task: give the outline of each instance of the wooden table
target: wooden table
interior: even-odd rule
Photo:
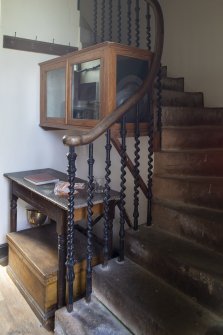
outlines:
[[[11,185],[10,198],[11,198],[10,215],[10,231],[13,232],[17,231],[17,202],[18,197],[40,211],[46,214],[48,217],[56,222],[56,229],[58,237],[58,308],[59,308],[65,305],[66,286],[65,274],[66,248],[66,234],[68,205],[68,199],[65,197],[56,196],[54,193],[54,184],[46,184],[37,186],[25,180],[24,177],[30,175],[45,172],[49,173],[62,181],[67,181],[67,175],[61,172],[49,168],[45,169],[42,169],[3,174],[10,180]],[[87,189],[79,191],[75,198],[75,204],[74,219],[75,221],[85,219],[87,218]],[[103,213],[103,194],[95,194],[93,200],[93,209],[94,214],[99,214]],[[116,201],[119,199],[119,192],[111,191],[109,218],[110,224],[113,221]],[[86,181],[76,178],[76,182],[84,182],[86,185]]]

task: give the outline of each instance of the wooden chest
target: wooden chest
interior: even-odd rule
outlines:
[[[52,328],[53,324],[54,313],[57,308],[57,272],[58,268],[57,247],[57,237],[55,224],[49,224],[44,226],[29,229],[17,232],[9,233],[7,236],[9,247],[9,256],[8,273],[19,289],[37,316],[46,328]],[[77,262],[74,268],[75,273],[74,292],[75,300],[84,295],[86,280],[85,276],[86,270],[86,236],[75,230],[75,244],[78,250],[76,256]],[[100,247],[95,247],[93,258],[93,266],[101,262]]]

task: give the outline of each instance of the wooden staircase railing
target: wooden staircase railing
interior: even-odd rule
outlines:
[[[103,266],[106,267],[109,259],[109,236],[111,236],[111,226],[108,222],[109,218],[110,187],[111,181],[110,177],[111,171],[111,141],[119,148],[121,159],[121,172],[120,195],[119,207],[120,209],[120,242],[119,261],[124,261],[124,226],[126,218],[125,211],[126,167],[129,163],[126,148],[126,116],[128,112],[132,107],[136,106],[135,139],[135,158],[132,171],[135,180],[134,185],[134,229],[138,230],[138,188],[141,187],[148,198],[148,217],[151,224],[151,197],[152,175],[153,135],[154,128],[153,119],[151,116],[148,125],[149,146],[148,153],[148,187],[139,176],[139,111],[138,105],[145,95],[152,92],[156,76],[160,69],[160,65],[163,45],[164,31],[163,17],[161,8],[157,0],[145,0],[147,11],[146,10],[147,24],[147,47],[151,47],[150,13],[152,9],[155,20],[155,43],[152,61],[149,72],[145,80],[137,92],[110,114],[102,119],[95,127],[83,134],[79,135],[65,135],[62,142],[69,147],[68,160],[69,200],[68,211],[67,238],[67,257],[66,266],[67,270],[68,298],[67,308],[70,313],[73,308],[73,283],[75,278],[74,269],[75,262],[74,255],[74,236],[75,232],[74,225],[74,214],[75,204],[74,187],[76,172],[76,163],[77,156],[75,148],[87,144],[89,145],[88,171],[88,223],[87,236],[88,240],[87,253],[87,268],[86,301],[90,301],[92,286],[92,232],[93,222],[92,201],[94,194],[94,176],[93,167],[94,165],[93,142],[104,133],[106,137],[105,153],[105,177],[104,200],[104,257]],[[106,1],[101,0],[101,41],[105,39],[107,29],[110,37],[112,37],[114,16],[111,16],[109,20],[105,20]],[[132,18],[131,14],[132,0],[127,0],[127,38],[128,44],[131,44]],[[135,12],[136,46],[140,46],[139,39],[140,34],[139,25],[140,9],[138,0],[135,0]],[[94,25],[95,44],[98,42],[98,1],[94,0],[94,12],[95,16]],[[119,145],[117,139],[112,137],[111,128],[119,119],[120,123],[120,135],[121,141]],[[118,8],[118,41],[121,42],[121,20],[123,20],[121,9],[121,1],[118,0],[117,4]],[[110,0],[109,5],[110,13],[115,12]],[[108,29],[105,27],[107,21],[108,23]]]

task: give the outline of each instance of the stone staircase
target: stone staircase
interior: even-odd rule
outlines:
[[[96,266],[93,271],[93,293],[92,302],[87,304],[84,299],[74,304],[74,311],[69,314],[65,308],[56,312],[55,335],[112,334],[159,335],[223,335],[223,232],[222,228],[223,214],[222,204],[223,190],[223,108],[204,108],[202,93],[184,93],[184,82],[182,78],[167,78],[166,73],[167,69],[163,68],[162,84],[163,88],[162,145],[160,152],[155,153],[154,164],[153,193],[154,197],[153,210],[153,227],[141,225],[139,231],[127,230],[125,243],[126,255],[125,262],[119,263],[116,258],[109,261],[108,267]]]

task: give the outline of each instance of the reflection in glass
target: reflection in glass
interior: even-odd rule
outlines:
[[[47,100],[46,98],[47,107],[46,105],[47,111],[47,117],[61,118],[65,118],[65,68],[58,68],[60,69],[52,70],[47,72],[46,88]]]
[[[148,73],[149,67],[148,61],[124,56],[117,56],[117,72],[116,99],[116,103],[117,107],[122,104],[139,89],[142,84]],[[148,121],[149,117],[149,111],[148,96],[146,95],[139,104],[139,121],[142,122]],[[136,118],[136,107],[134,107],[126,113],[126,121],[130,123],[135,122]]]
[[[77,64],[74,64],[72,69],[73,74],[72,83],[72,114],[74,119],[99,119],[100,85],[100,59],[95,60]]]

